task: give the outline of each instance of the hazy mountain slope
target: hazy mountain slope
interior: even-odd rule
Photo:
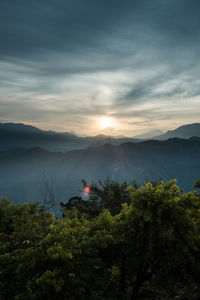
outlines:
[[[156,136],[163,134],[163,131],[159,130],[150,130],[152,131],[145,132],[145,133],[134,136],[134,138],[143,139],[150,139]]]
[[[19,147],[23,148],[42,147],[54,151],[59,150],[59,151],[71,149],[71,148],[75,144],[78,148],[80,143],[79,138],[72,134],[68,133],[58,133],[51,131],[44,131],[32,126],[21,124],[7,123],[5,124],[0,124],[0,150],[6,150]]]
[[[22,123],[0,123],[0,130],[2,134],[3,132],[7,135],[11,133],[19,132],[24,133],[28,132],[29,133],[40,133],[43,131],[35,127],[30,125],[26,125]]]
[[[11,200],[15,202],[22,202],[30,200],[34,201],[48,196],[47,183],[51,186],[55,194],[55,197],[58,202],[78,193],[78,190],[81,186],[81,179],[84,178],[90,182],[93,180],[104,179],[108,176],[115,180],[122,181],[127,180],[129,182],[134,179],[140,184],[146,179],[154,181],[161,179],[167,180],[177,177],[180,185],[186,190],[191,189],[196,179],[200,177],[200,138],[188,139],[190,140],[174,139],[170,139],[166,141],[149,141],[138,143],[126,143],[119,146],[115,146],[107,144],[99,147],[90,147],[86,149],[73,151],[66,153],[61,153],[51,152],[38,148],[28,150],[18,149],[10,151],[0,152],[0,167],[1,171],[0,194],[1,197],[5,195]]]
[[[56,151],[65,152],[77,149],[83,149],[91,145],[102,145],[106,143],[110,143],[116,145],[129,141],[136,142],[139,140],[132,138],[126,138],[120,139],[114,138],[110,136],[100,135],[92,137],[79,137],[73,134],[69,133],[59,133],[51,131],[45,131],[29,125],[9,123],[0,124],[0,151],[5,150],[9,150],[15,148],[26,148],[40,147],[52,151]]]
[[[177,137],[178,138],[186,138],[184,139],[190,138],[194,136],[200,137],[200,123],[195,123],[193,124],[189,124],[181,126],[174,130],[167,131],[167,132],[161,135],[154,136],[153,139],[158,140],[165,140],[171,138]]]

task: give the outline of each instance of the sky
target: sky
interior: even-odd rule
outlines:
[[[188,123],[200,122],[200,0],[194,0],[14,0],[0,0],[0,122],[13,122],[31,124],[43,129],[59,131],[74,131],[78,133],[91,135],[101,132],[105,124],[109,124],[113,129],[113,134],[121,134],[129,136],[155,129],[169,130]]]

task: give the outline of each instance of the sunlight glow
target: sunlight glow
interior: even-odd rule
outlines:
[[[113,123],[111,119],[109,117],[105,117],[101,119],[99,123],[100,127],[104,129],[105,128],[109,127],[113,127]]]

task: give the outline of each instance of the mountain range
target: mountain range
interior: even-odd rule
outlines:
[[[190,124],[179,127],[177,129],[168,131],[165,133],[159,134],[162,132],[159,130],[155,130],[132,137],[126,137],[122,136],[114,137],[110,135],[99,134],[95,136],[85,136],[87,137],[78,136],[74,133],[64,132],[61,133],[52,131],[45,131],[29,125],[13,123],[0,123],[0,151],[9,150],[15,148],[25,148],[27,149],[35,147],[40,147],[50,151],[54,151],[65,152],[78,149],[82,149],[86,148],[90,146],[100,146],[109,143],[113,145],[119,145],[123,143],[129,142],[133,142],[135,143],[150,139],[159,140],[165,140],[176,137],[181,138],[190,138],[194,136],[200,137],[200,123]]]
[[[163,134],[164,132],[160,130],[150,130],[152,131],[145,132],[145,133],[134,136],[134,138],[143,139],[150,139],[155,137],[156,136]]]
[[[0,152],[0,166],[1,170],[0,197],[6,196],[14,203],[40,200],[49,197],[51,191],[55,196],[57,204],[61,201],[66,201],[72,196],[80,194],[78,191],[81,186],[81,179],[85,179],[90,183],[93,181],[104,180],[109,176],[110,178],[121,182],[126,180],[130,183],[133,179],[141,185],[145,180],[155,181],[162,179],[166,181],[173,178],[177,178],[180,186],[186,191],[192,189],[194,183],[200,176],[200,138],[195,137],[187,140],[174,138],[166,141],[146,141],[139,143],[126,143],[119,145],[114,145],[106,144],[102,146],[94,146],[79,150],[74,150],[66,153],[56,152],[51,152],[40,148],[24,149],[16,149]]]
[[[0,151],[9,150],[15,148],[25,148],[27,149],[35,147],[40,147],[50,151],[56,151],[65,152],[77,149],[83,149],[90,146],[94,145],[98,146],[102,145],[106,143],[110,143],[114,145],[118,145],[122,143],[129,142],[139,142],[140,140],[135,138],[121,137],[115,138],[111,136],[100,134],[96,136],[81,137],[71,133],[66,132],[58,133],[60,132],[48,131],[42,130],[32,126],[28,125],[12,123],[0,123]]]
[[[6,195],[11,202],[18,203],[32,201],[48,198],[50,193],[54,195],[57,203],[55,210],[58,214],[59,204],[60,201],[66,201],[70,197],[82,193],[78,191],[81,186],[81,179],[86,179],[89,183],[92,181],[105,180],[108,176],[113,180],[130,182],[135,179],[141,185],[145,180],[156,181],[160,179],[167,180],[177,177],[179,185],[186,191],[191,190],[196,179],[200,178],[200,124],[191,124],[179,127],[175,130],[167,132],[153,139],[147,140],[141,140],[133,138],[115,138],[108,136],[100,135],[92,137],[79,137],[70,133],[58,133],[50,131],[44,131],[28,125],[7,123],[8,124],[0,124],[0,168],[1,172],[0,191],[0,198]],[[179,134],[183,138],[174,137]]]
[[[170,138],[174,138],[174,137],[187,139],[192,137],[195,136],[200,137],[200,123],[192,123],[194,124],[190,124],[184,125],[179,127],[174,130],[170,130],[163,134],[154,136],[153,139],[160,140],[166,140]]]

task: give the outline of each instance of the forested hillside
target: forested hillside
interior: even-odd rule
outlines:
[[[13,205],[4,198],[0,204],[0,299],[60,299],[64,300],[87,299],[126,299],[143,299],[166,300],[176,299],[183,300],[187,299],[194,300],[200,298],[199,282],[200,270],[200,196],[196,190],[182,194],[174,179],[167,183],[161,181],[153,184],[147,182],[139,190],[135,184],[131,187],[116,184],[112,186],[113,182],[109,182],[100,190],[93,186],[93,196],[98,194],[101,198],[95,197],[90,199],[92,205],[96,204],[99,209],[95,217],[90,211],[84,212],[79,205],[63,206],[63,218],[57,218],[52,214],[47,212],[41,203],[28,203],[21,205]],[[106,204],[112,208],[117,204],[118,202],[118,211],[104,209]],[[200,187],[200,181],[195,184],[196,188]],[[118,190],[117,195],[112,191]],[[119,201],[122,206],[119,209]]]

